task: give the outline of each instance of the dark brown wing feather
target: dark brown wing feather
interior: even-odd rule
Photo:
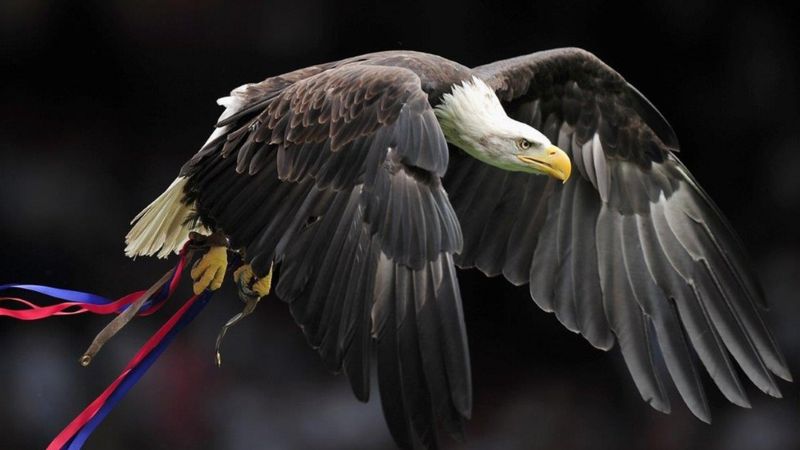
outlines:
[[[188,201],[196,200],[200,219],[210,227],[225,230],[234,248],[242,248],[257,275],[264,275],[273,260],[281,264],[276,294],[289,303],[292,314],[330,369],[345,371],[358,398],[366,402],[369,394],[369,362],[373,343],[377,352],[379,385],[385,414],[393,436],[403,447],[435,447],[437,422],[458,435],[471,409],[471,387],[466,336],[452,254],[462,247],[460,227],[440,181],[448,162],[448,148],[416,73],[404,68],[374,65],[374,61],[357,60],[308,68],[235,91],[242,108],[219,123],[225,133],[205,146],[182,170],[189,179]]]
[[[781,395],[771,374],[791,380],[786,364],[759,316],[764,298],[739,242],[722,215],[675,156],[678,146],[674,133],[660,113],[622,77],[588,52],[574,48],[541,52],[476,68],[475,73],[493,87],[511,117],[536,127],[569,154],[577,171],[565,185],[547,178],[497,170],[453,150],[445,184],[464,231],[464,250],[455,260],[460,267],[476,267],[491,276],[502,274],[514,284],[530,283],[530,295],[545,311],[552,311],[568,329],[583,334],[596,348],[609,349],[617,341],[640,393],[656,410],[669,411],[670,407],[655,360],[660,353],[679,392],[694,414],[703,420],[711,420],[702,386],[692,362],[692,347],[726,398],[744,407],[749,403],[729,356],[729,352],[756,386],[773,396]]]

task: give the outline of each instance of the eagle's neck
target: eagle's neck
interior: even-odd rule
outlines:
[[[496,138],[499,133],[506,129],[512,120],[508,117],[494,91],[476,76],[460,84],[453,85],[451,93],[444,94],[442,101],[435,109],[436,116],[448,142],[459,147],[472,156],[489,164],[496,165],[497,157],[494,153],[500,150],[495,146],[491,145],[492,140]]]

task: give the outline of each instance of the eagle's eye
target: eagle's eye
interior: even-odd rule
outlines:
[[[526,150],[531,147],[531,142],[523,138],[524,139],[520,139],[517,141],[517,145],[521,150]]]

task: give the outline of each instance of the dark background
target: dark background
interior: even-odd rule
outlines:
[[[566,1],[531,2],[511,7],[485,1],[338,4],[326,1],[226,2],[219,0],[100,0],[90,1],[3,0],[0,10],[0,282],[34,282],[115,296],[148,286],[172,263],[158,260],[125,258],[122,251],[129,220],[166,187],[182,164],[204,142],[221,110],[213,101],[237,86],[308,65],[383,49],[413,49],[439,54],[470,66],[557,46],[580,46],[597,54],[646,94],[671,122],[683,144],[681,157],[741,233],[773,307],[767,318],[797,377],[800,369],[800,258],[797,218],[800,211],[798,11],[763,2],[660,1],[631,5]],[[443,438],[448,447],[474,449],[651,449],[800,449],[800,399],[796,386],[781,382],[784,400],[771,399],[747,383],[753,410],[730,406],[710,383],[707,388],[714,416],[713,426],[694,419],[676,395],[671,416],[660,414],[641,401],[616,349],[608,354],[595,350],[533,304],[526,291],[469,271],[460,273],[473,359],[475,406],[465,445]],[[369,405],[357,403],[344,379],[327,373],[280,301],[269,297],[251,318],[228,333],[222,369],[213,367],[213,342],[220,325],[241,307],[228,285],[100,427],[86,447],[190,449],[393,448],[375,392]],[[28,324],[0,318],[0,448],[41,448],[116,376],[143,341],[169,316],[167,312],[136,320],[108,345],[90,368],[81,368],[76,360],[108,317],[62,317]]]

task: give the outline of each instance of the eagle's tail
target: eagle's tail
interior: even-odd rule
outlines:
[[[189,223],[189,218],[194,209],[194,205],[188,205],[183,202],[184,190],[187,181],[187,177],[178,177],[173,182],[164,192],[134,218],[131,223],[133,225],[126,237],[126,255],[130,257],[156,255],[160,258],[165,258],[173,252],[177,253],[188,238],[190,231],[197,231],[193,225]]]

